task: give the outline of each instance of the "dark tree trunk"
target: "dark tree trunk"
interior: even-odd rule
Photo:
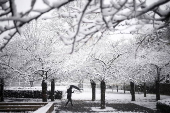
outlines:
[[[144,97],[146,97],[146,82],[144,82]]]
[[[137,89],[139,95],[140,90],[140,86],[138,84]]]
[[[0,102],[3,102],[4,100],[4,79],[2,78],[0,78]]]
[[[54,97],[55,87],[55,80],[53,78],[51,81],[51,101],[54,101]]]
[[[83,89],[83,80],[80,80],[78,86],[80,89]]]
[[[47,82],[44,80],[42,80],[42,100],[43,102],[47,102]]]
[[[112,84],[112,91],[113,93],[114,86]]]
[[[117,91],[118,93],[118,85],[116,85]]]
[[[157,77],[155,82],[156,88],[156,100],[160,100],[160,73],[162,68],[158,67],[160,66],[154,65],[156,68],[157,73]]]
[[[90,80],[92,89],[92,101],[95,101],[96,97],[96,83],[92,80]]]
[[[156,81],[156,100],[160,100],[160,85],[159,81]]]
[[[123,88],[124,89],[124,93],[125,93],[126,87],[125,86],[125,82]]]
[[[135,101],[135,84],[132,82],[130,82],[131,92],[130,90],[132,98],[131,101]]]
[[[106,88],[105,81],[103,79],[101,82],[101,109],[105,109],[105,92]]]
[[[33,87],[34,85],[34,81],[30,81],[30,87]]]

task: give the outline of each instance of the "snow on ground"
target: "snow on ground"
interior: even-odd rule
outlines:
[[[106,109],[100,109],[100,107],[91,107],[92,111],[104,112],[105,111],[114,111],[112,110],[117,111],[111,107],[106,107]]]
[[[131,95],[129,91],[126,91],[125,95],[123,91],[124,90],[120,90],[119,89],[118,94],[116,90],[113,90],[113,93],[111,89],[106,89],[105,100],[106,98],[106,103],[134,103],[138,105],[153,109],[154,111],[156,108],[156,95],[154,94],[147,94],[146,98],[145,96],[144,98],[144,94],[140,92],[139,95],[136,91],[135,98],[136,96],[136,101],[131,101]],[[85,89],[81,92],[77,91],[76,92],[72,94],[72,99],[75,100],[90,100],[92,99],[92,95],[91,88],[83,88]],[[96,100],[100,100],[100,89],[98,88],[96,88]],[[163,99],[170,98],[170,96],[162,95],[161,96],[161,100]],[[67,95],[66,92],[63,92],[63,98],[61,98],[65,100]]]
[[[123,90],[119,90],[118,92],[118,94],[116,90],[108,89],[106,89],[105,100],[106,98],[106,103],[134,103],[138,105],[144,106],[145,107],[150,108],[155,110],[156,108],[156,95],[154,94],[147,94],[147,97],[144,97],[144,94],[140,92],[138,95],[137,91],[135,95],[136,97],[136,101],[131,101],[131,96],[129,91],[126,91],[125,95]],[[75,100],[91,100],[92,98],[92,89],[90,88],[83,88],[83,90],[84,91],[80,92],[76,90],[75,91],[72,95],[72,99]],[[55,90],[63,91],[63,96],[62,101],[66,101],[67,93],[66,93],[68,86],[57,86],[56,85]],[[34,90],[41,90],[41,87],[21,87],[15,88],[17,87],[12,87],[9,89],[14,89],[14,90],[18,89],[23,90],[21,89]],[[170,96],[162,95],[161,96],[161,101],[159,102],[166,102],[167,103],[170,102],[165,99],[170,98]],[[100,100],[100,89],[98,88],[96,88],[96,100]],[[50,90],[50,87],[48,87],[48,90]]]
[[[131,101],[131,96],[129,91],[126,91],[125,95],[123,91],[124,90],[119,90],[119,92],[115,91],[117,90],[106,89],[106,95],[105,93],[106,99],[106,103],[134,103],[138,105],[153,109],[154,111],[156,108],[156,95],[154,94],[147,94],[147,97],[144,97],[144,94],[140,92],[138,95],[137,91],[135,95],[136,97],[136,101]],[[75,91],[72,95],[73,102],[75,100],[91,100],[92,98],[92,93],[91,88],[84,88],[82,92],[80,92],[76,90]],[[63,91],[63,96],[61,100],[57,100],[54,102],[58,103],[62,101],[67,101],[66,97],[67,97],[66,91],[68,87],[66,86],[57,86],[56,85],[55,90]],[[170,103],[170,99],[168,100],[166,99],[170,98],[170,96],[162,95],[161,96],[161,100],[158,102]],[[96,102],[99,102],[100,98],[100,89],[98,88],[96,88]],[[92,110],[96,111],[100,110],[97,108],[91,108]],[[106,108],[105,110],[109,111],[109,109],[113,109],[106,106]],[[35,87],[32,89],[42,89],[39,87]],[[124,113],[136,113],[134,112],[121,112]],[[29,90],[33,88],[25,88]],[[61,111],[61,113],[65,113],[64,111]],[[100,111],[100,113],[104,112],[106,111]],[[72,112],[68,112],[66,113],[71,113]],[[50,90],[50,88],[47,89]],[[116,111],[114,112],[116,113]],[[112,113],[114,113],[113,111]],[[121,113],[120,111],[119,113]]]

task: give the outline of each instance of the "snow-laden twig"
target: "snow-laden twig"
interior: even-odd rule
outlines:
[[[78,26],[75,34],[73,38],[73,41],[71,53],[73,53],[75,44],[76,42],[76,36],[78,35],[80,28],[82,20],[86,10],[87,10],[88,7],[92,0],[88,0],[88,1],[83,10],[79,20],[78,22]]]
[[[17,13],[15,1],[14,0],[10,0],[9,3],[10,3],[10,7],[12,14],[13,17],[17,17]],[[17,32],[20,34],[20,29],[17,25],[17,21],[14,20],[13,22]]]
[[[100,0],[100,7],[102,18],[107,28],[109,28],[108,24],[105,18],[103,12],[104,14],[103,9],[103,0]]]
[[[155,10],[153,9],[156,8],[170,1],[168,0],[160,0],[155,2],[154,3],[147,7],[142,9],[141,11],[136,13],[136,16],[141,16],[143,14],[147,13],[149,11]]]
[[[137,52],[139,48],[148,36],[150,36],[150,34],[146,34],[145,36],[143,35],[142,34],[143,38],[139,43],[135,51],[135,60],[137,56]]]

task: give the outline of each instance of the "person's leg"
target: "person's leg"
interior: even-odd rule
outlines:
[[[66,107],[69,101],[69,98],[65,105]]]
[[[71,104],[73,107],[72,100],[72,99],[70,99]]]

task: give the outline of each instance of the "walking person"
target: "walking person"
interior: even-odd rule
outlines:
[[[72,97],[72,93],[75,93],[73,92],[75,91],[72,92],[72,87],[69,87],[67,90],[67,98],[68,100],[66,104],[65,105],[66,107],[69,102],[71,103],[71,106],[73,106],[72,102],[72,98],[70,97]]]

